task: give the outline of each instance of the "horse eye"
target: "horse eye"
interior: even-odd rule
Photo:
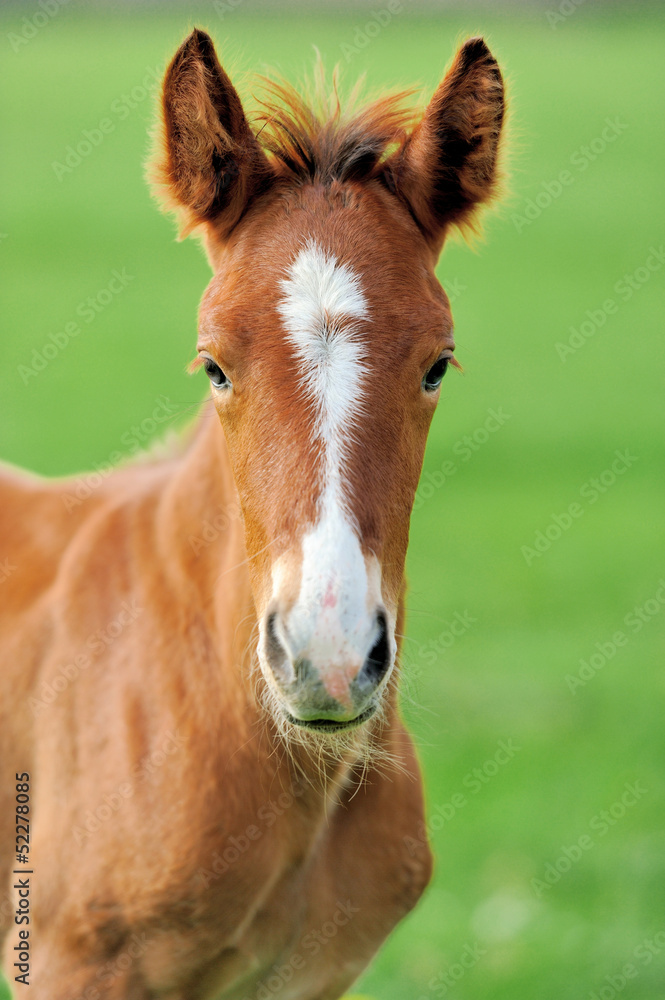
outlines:
[[[430,392],[435,391],[440,385],[445,374],[450,360],[448,356],[441,356],[427,372],[423,379],[422,384],[423,389]]]
[[[203,358],[203,366],[212,385],[217,388],[223,388],[231,385],[227,377],[218,365],[210,358]]]

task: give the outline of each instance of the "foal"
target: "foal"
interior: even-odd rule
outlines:
[[[433,271],[449,226],[469,224],[475,207],[492,196],[503,111],[503,83],[495,60],[479,37],[464,44],[424,114],[416,118],[386,98],[346,118],[333,103],[319,114],[284,87],[254,131],[206,33],[194,30],[167,69],[163,87],[163,133],[155,178],[170,207],[179,210],[186,230],[200,232],[214,273],[200,308],[198,359],[210,379],[212,399],[180,455],[119,470],[76,508],[62,502],[70,487],[5,469],[0,477],[3,554],[15,568],[0,606],[3,657],[1,727],[3,880],[8,892],[22,878],[30,890],[4,899],[5,967],[19,994],[38,1000],[265,1000],[336,1000],[356,979],[396,923],[416,904],[431,874],[430,852],[422,839],[423,802],[418,764],[396,706],[398,641],[403,628],[403,576],[411,509],[441,381],[454,352],[450,307]],[[15,861],[15,802],[18,786],[30,796],[29,865]],[[201,542],[202,524],[225,511],[225,527]]]

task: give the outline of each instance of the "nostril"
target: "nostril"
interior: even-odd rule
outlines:
[[[389,668],[391,656],[388,635],[387,621],[384,612],[377,612],[377,624],[379,632],[372,648],[369,653],[361,672],[363,680],[377,686]]]
[[[279,657],[283,651],[277,635],[275,626],[276,618],[276,613],[271,613],[268,618],[266,625],[266,646],[267,652],[271,658],[274,656]]]
[[[265,637],[265,650],[266,658],[274,674],[283,680],[287,679],[289,659],[287,652],[279,637],[277,630],[277,613],[275,612],[269,615],[266,622]]]

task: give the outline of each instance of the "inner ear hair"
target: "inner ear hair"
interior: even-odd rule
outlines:
[[[473,215],[478,206],[491,200],[497,189],[499,147],[505,111],[504,84],[499,66],[482,38],[471,38],[459,49],[451,66],[427,107],[420,122],[407,140],[394,167],[396,188],[406,199],[415,217],[428,239],[439,248],[450,225],[473,226]]]
[[[236,225],[252,198],[269,184],[272,177],[272,169],[249,125],[237,92],[218,60],[212,40],[205,32],[195,29],[181,45],[167,69],[163,82],[159,136],[156,153],[149,169],[149,177],[165,209],[175,211],[182,223],[182,236],[205,223],[213,224],[219,236],[224,236]]]

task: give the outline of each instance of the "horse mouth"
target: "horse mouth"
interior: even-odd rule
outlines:
[[[332,734],[356,728],[361,725],[374,715],[378,705],[374,703],[353,719],[344,721],[327,719],[301,719],[294,716],[289,713],[285,713],[288,720],[293,725],[313,731]]]

